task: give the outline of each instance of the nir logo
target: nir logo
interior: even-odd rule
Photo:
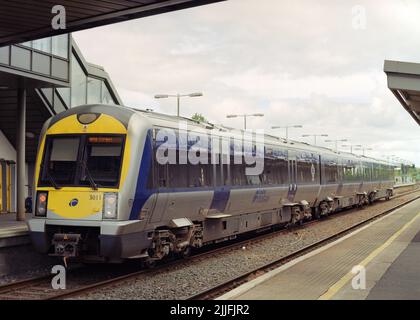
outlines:
[[[78,205],[78,199],[73,199],[69,202],[69,206],[71,207],[74,207]]]

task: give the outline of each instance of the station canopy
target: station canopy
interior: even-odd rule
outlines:
[[[401,104],[420,126],[420,63],[403,62],[386,60],[384,66],[384,71],[387,76],[388,87],[392,92]]]
[[[91,0],[87,1],[83,0],[0,0],[0,47],[6,45],[21,43],[28,41],[81,30],[125,21],[129,20],[163,13],[208,4],[225,0]],[[64,6],[66,14],[66,29],[56,30],[52,29],[52,20],[57,13],[52,12],[53,7],[58,5]]]

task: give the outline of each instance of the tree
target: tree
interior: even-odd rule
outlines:
[[[192,118],[191,119],[195,121],[202,122],[207,122],[207,120],[202,114],[196,113],[192,116]]]

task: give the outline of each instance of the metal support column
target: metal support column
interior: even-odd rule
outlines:
[[[25,160],[26,120],[26,88],[18,88],[17,125],[17,145],[16,143],[17,158],[17,220],[21,221],[25,220],[25,184],[25,171],[26,165]]]

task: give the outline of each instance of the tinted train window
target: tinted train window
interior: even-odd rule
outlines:
[[[319,183],[319,177],[318,160],[317,162],[318,156],[310,153],[301,153],[297,158],[297,183],[302,184],[310,184]],[[338,178],[338,173],[334,176],[335,182]]]
[[[41,179],[41,183],[50,185],[51,184],[56,183],[60,185],[71,185],[75,183],[75,177],[77,165],[78,153],[80,142],[80,137],[57,137],[55,138],[48,138],[46,145],[46,156],[44,160],[44,164]]]
[[[247,175],[246,177],[247,185],[260,185],[261,183],[260,176],[258,175]]]
[[[279,159],[265,158],[264,163],[264,172],[262,175],[262,184],[267,185],[283,185],[288,183],[288,166],[287,161],[283,159]]]
[[[366,181],[371,181],[372,175],[371,164],[369,163],[363,163],[363,180]]]
[[[323,182],[329,184],[339,183],[338,172],[338,160],[337,158],[329,157],[324,157],[323,160],[324,172],[323,177]]]
[[[108,187],[113,187],[118,185],[122,156],[122,151],[123,137],[88,137],[87,139],[83,161],[86,165],[86,167],[82,167],[80,179],[80,185],[90,185],[89,179],[91,178],[100,188],[101,186]]]
[[[235,164],[234,162],[234,158],[232,155],[231,160],[231,173],[232,185],[236,186],[245,185],[246,185],[246,181],[245,172],[246,168],[245,164]]]

